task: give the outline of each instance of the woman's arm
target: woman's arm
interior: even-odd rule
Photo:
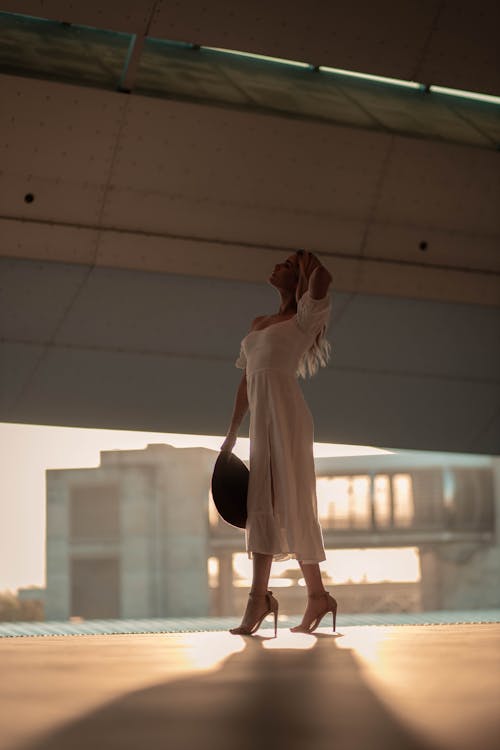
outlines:
[[[236,395],[231,423],[228,434],[237,435],[241,423],[248,409],[247,383],[246,370],[245,370],[237,391]]]
[[[247,382],[246,369],[239,385],[235,400],[233,414],[230,427],[227,435],[236,435],[240,425],[248,409]],[[264,316],[257,316],[252,322],[250,330],[254,330],[256,325]]]
[[[311,298],[317,300],[322,299],[327,295],[329,287],[332,281],[332,277],[328,270],[322,265],[320,265],[314,269],[309,280],[308,288]]]
[[[298,296],[300,297],[307,288],[312,299],[322,299],[326,296],[330,284],[332,280],[331,274],[314,254],[308,251],[303,251],[298,253],[299,273]]]

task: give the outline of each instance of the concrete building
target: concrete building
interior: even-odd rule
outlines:
[[[207,562],[208,544],[207,483],[210,472],[211,451],[200,449],[176,449],[168,445],[150,445],[143,451],[101,451],[101,465],[93,469],[47,470],[47,585],[46,619],[57,619],[72,616],[113,618],[163,617],[174,613],[179,616],[197,615],[208,612]]]
[[[46,619],[231,615],[240,611],[249,588],[234,585],[233,554],[244,552],[244,534],[219,519],[211,500],[210,483],[217,452],[203,448],[178,449],[165,444],[149,444],[145,450],[101,451],[100,467],[47,471],[47,564]],[[395,451],[380,455],[316,459],[317,491],[326,549],[418,547],[422,581],[410,584],[385,582],[345,586],[344,611],[366,611],[392,605],[408,610],[451,609],[500,606],[500,542],[495,522],[500,510],[500,458]],[[285,611],[301,611],[303,592],[297,585],[280,589],[280,603]],[[215,561],[216,575],[210,575],[208,560]],[[294,560],[289,568],[299,567]]]

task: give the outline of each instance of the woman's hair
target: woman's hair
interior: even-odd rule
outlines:
[[[320,366],[325,367],[329,360],[331,352],[331,345],[326,337],[326,333],[328,328],[328,322],[326,322],[319,331],[310,347],[301,357],[296,373],[296,375],[306,379],[307,372],[311,378],[318,372]],[[296,289],[295,298],[298,306],[299,301],[308,288],[309,280],[312,273],[318,263],[314,256],[309,256],[309,260],[305,268],[305,276],[301,275],[298,281]],[[297,254],[302,255],[302,251],[299,250]]]
[[[320,366],[325,367],[330,359],[331,349],[331,345],[326,336],[326,332],[328,328],[328,323],[325,323],[315,338],[312,344],[301,357],[296,373],[296,375],[302,377],[305,381],[307,372],[311,378],[318,372]]]

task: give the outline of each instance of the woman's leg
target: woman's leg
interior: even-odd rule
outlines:
[[[303,573],[307,588],[308,595],[322,593],[325,589],[322,581],[320,568],[318,563],[306,564],[299,560],[299,564]],[[306,609],[300,627],[304,626],[309,627],[310,623],[324,610],[326,597],[312,598],[308,596]]]
[[[318,563],[306,564],[299,560],[299,564],[303,573],[307,588],[308,594],[317,594],[323,592],[325,589],[322,581],[320,568]]]
[[[265,594],[268,589],[268,584],[273,556],[272,554],[254,553],[252,558],[253,566],[253,576],[251,592],[257,594]],[[267,609],[268,605],[266,596],[249,597],[247,601],[246,609],[241,623],[239,627],[251,627]],[[230,632],[234,632],[233,628]]]
[[[268,589],[268,584],[270,573],[273,556],[272,554],[253,553],[253,579],[251,589],[252,593],[265,593]]]

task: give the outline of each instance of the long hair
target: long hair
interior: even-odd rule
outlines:
[[[306,380],[306,373],[312,378],[318,371],[319,367],[326,367],[330,357],[332,346],[326,337],[327,325],[324,325],[316,337],[313,343],[309,348],[301,357],[297,368],[296,375]]]
[[[317,373],[320,367],[326,367],[330,358],[332,346],[326,337],[329,323],[329,318],[319,331],[308,350],[307,349],[301,357],[296,372],[296,376],[306,379],[307,373],[311,378]],[[311,254],[307,254],[304,273],[300,275],[297,285],[295,296],[297,306],[300,299],[308,288],[310,278],[314,270],[319,264],[317,260]],[[297,252],[302,255],[301,251]]]

